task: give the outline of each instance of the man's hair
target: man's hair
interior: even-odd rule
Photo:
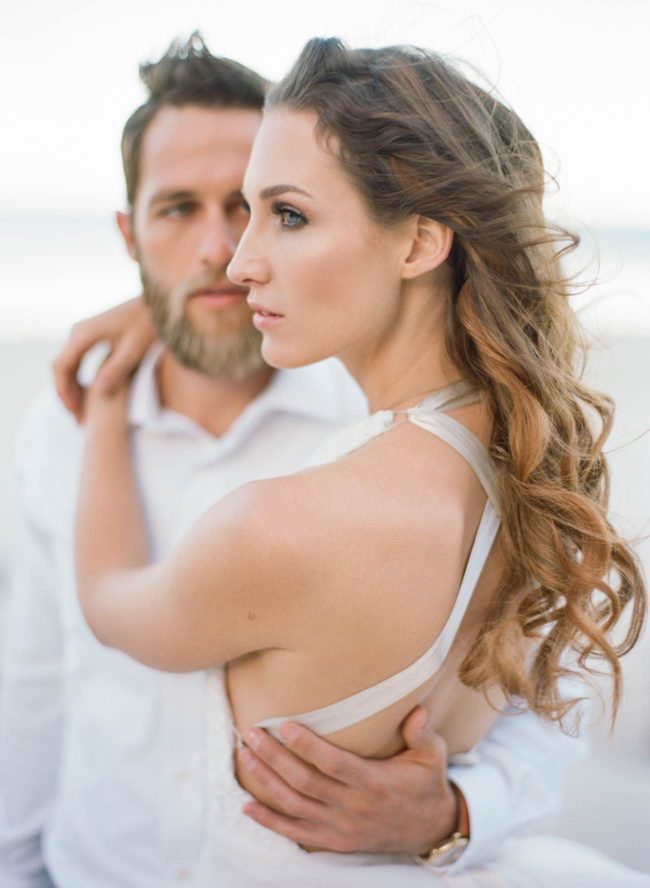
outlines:
[[[194,31],[186,41],[175,39],[159,61],[140,64],[140,77],[148,92],[148,99],[132,113],[123,129],[121,147],[128,203],[132,208],[137,190],[142,141],[147,128],[159,110],[165,106],[180,107],[192,105],[208,108],[236,108],[262,110],[269,82],[252,70],[231,59],[211,55],[199,31]]]

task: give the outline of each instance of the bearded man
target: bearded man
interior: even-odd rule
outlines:
[[[130,429],[154,561],[162,557],[205,509],[241,483],[296,471],[326,435],[366,411],[361,394],[336,363],[276,372],[263,363],[245,291],[231,284],[224,273],[248,220],[239,192],[264,101],[266,81],[238,63],[211,55],[197,34],[185,43],[175,42],[159,61],[140,68],[149,96],[125,123],[122,144],[128,208],[116,216],[127,250],[140,268],[144,299],[159,338],[138,367],[131,390]],[[202,840],[207,790],[205,716],[210,685],[204,673],[165,675],[98,644],[84,623],[74,587],[73,526],[84,432],[51,393],[34,410],[22,434],[18,466],[20,502],[5,663],[0,745],[0,884],[5,888],[153,888],[192,882]],[[311,833],[314,845],[332,850],[429,853],[425,865],[449,867],[452,859],[479,860],[508,836],[537,826],[557,805],[561,775],[576,745],[530,715],[497,721],[472,768],[448,767],[442,742],[423,726],[423,710],[414,711],[402,728],[407,750],[386,761],[366,761],[334,747],[304,729],[286,748],[267,736],[256,752],[259,776],[268,794],[296,812],[292,818],[253,802],[247,812],[259,822],[297,841],[315,806],[305,796],[319,797],[319,782],[337,774],[337,794],[332,803],[322,803]],[[133,307],[79,326],[57,366],[61,390],[70,407],[80,408],[72,370],[99,328],[104,337]],[[115,372],[140,345],[126,335],[101,373]]]

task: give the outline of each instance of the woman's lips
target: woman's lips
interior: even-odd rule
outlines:
[[[261,312],[255,312],[253,315],[253,325],[259,330],[267,330],[272,328],[285,319],[282,317],[284,316]]]
[[[261,305],[249,300],[249,307],[254,311],[253,320],[253,325],[260,330],[266,330],[275,327],[279,322],[283,320],[283,316],[279,314],[270,311]]]

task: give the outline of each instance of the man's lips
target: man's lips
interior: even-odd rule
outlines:
[[[223,308],[242,303],[246,298],[248,290],[232,286],[205,287],[198,289],[192,292],[189,297],[191,301],[197,301],[203,304],[211,306],[215,308]]]
[[[231,285],[230,286],[224,285],[225,286],[211,287],[205,287],[197,289],[190,294],[190,298],[199,297],[216,297],[224,295],[234,295],[245,298],[248,294],[248,290]]]

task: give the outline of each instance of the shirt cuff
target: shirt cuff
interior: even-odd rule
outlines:
[[[451,765],[448,769],[448,779],[456,785],[464,796],[469,816],[470,836],[468,844],[457,861],[441,870],[450,873],[465,869],[469,865],[486,862],[504,838],[508,835],[511,819],[507,797],[504,791],[504,783],[503,772],[493,764],[482,758],[481,768]]]

